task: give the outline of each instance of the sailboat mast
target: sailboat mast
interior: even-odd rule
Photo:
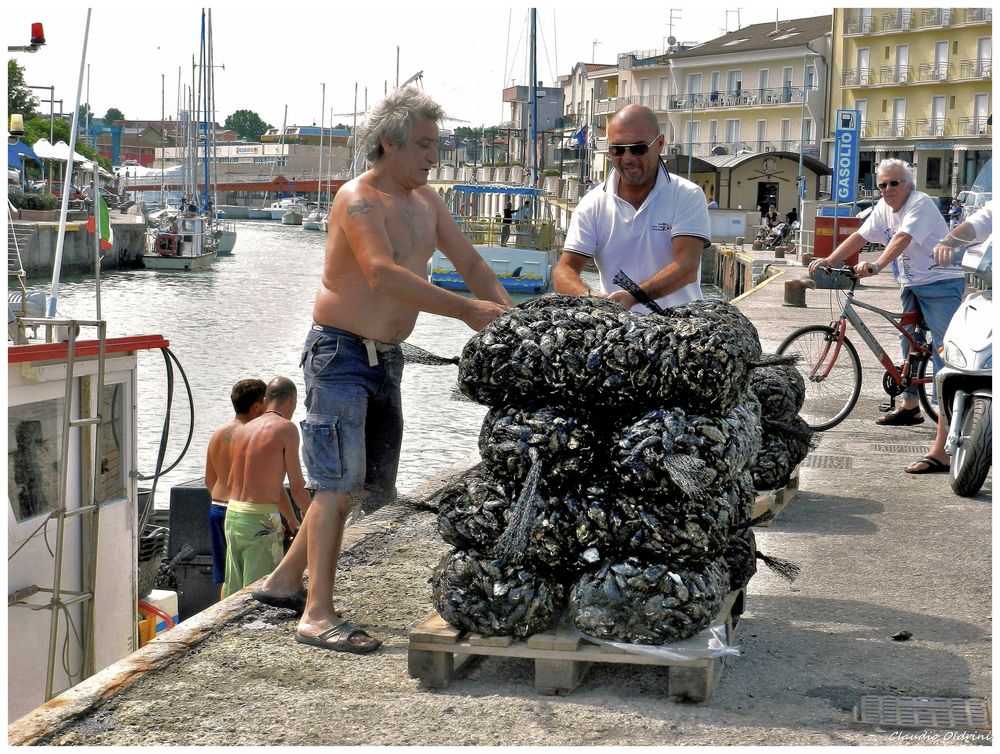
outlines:
[[[529,70],[530,80],[529,84],[530,100],[530,126],[529,130],[531,149],[530,153],[531,157],[530,162],[531,187],[536,189],[538,184],[537,165],[537,62],[536,39],[536,8],[531,8],[530,13],[530,57]]]
[[[207,111],[208,97],[208,73],[206,54],[206,13],[203,8],[202,15],[200,60],[201,62],[201,75],[199,79],[199,85],[201,89],[199,93],[199,105],[201,118],[203,166],[203,191],[201,196],[199,209],[203,211],[207,209],[207,194],[209,187],[209,165]]]
[[[323,168],[323,154],[324,136],[325,114],[325,82],[320,84],[322,88],[321,107],[320,137],[318,163],[318,174],[317,203],[321,210],[322,202]]]

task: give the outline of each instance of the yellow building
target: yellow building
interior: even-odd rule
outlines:
[[[860,145],[859,180],[867,193],[873,191],[873,169],[882,158],[897,157],[914,165],[918,189],[934,196],[956,196],[960,190],[969,187],[982,165],[991,157],[991,56],[992,10],[988,8],[844,8],[834,9],[832,91],[828,122],[833,123],[836,109],[853,109],[861,112],[862,129]]]

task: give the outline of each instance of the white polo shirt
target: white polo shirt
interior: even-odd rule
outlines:
[[[711,238],[709,214],[702,189],[690,181],[671,174],[661,165],[658,169],[655,186],[638,210],[617,195],[619,175],[615,170],[604,184],[594,188],[582,198],[573,214],[563,250],[593,258],[600,273],[601,290],[607,293],[622,289],[611,281],[621,269],[638,284],[653,276],[674,260],[672,238],[682,236],[692,236],[702,239],[707,248]],[[674,306],[701,299],[701,268],[699,264],[696,281],[655,300],[662,307]],[[637,304],[632,310],[647,312],[647,307]]]
[[[887,246],[895,234],[902,232],[910,235],[912,240],[905,250],[892,262],[892,273],[902,287],[922,285],[963,276],[963,270],[956,268],[930,268],[934,263],[932,253],[934,246],[948,233],[948,227],[935,202],[925,193],[913,190],[899,212],[894,212],[881,198],[858,231],[865,240]]]

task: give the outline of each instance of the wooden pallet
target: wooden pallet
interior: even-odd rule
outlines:
[[[650,665],[668,667],[667,696],[683,701],[707,701],[717,688],[726,657],[683,661],[627,653],[612,647],[590,643],[571,630],[558,630],[531,635],[525,642],[508,637],[489,637],[467,633],[448,624],[435,612],[409,635],[408,670],[410,677],[419,678],[427,687],[446,688],[461,667],[477,655],[534,659],[534,686],[537,693],[551,695],[567,695],[580,685],[591,663]],[[741,588],[726,596],[718,616],[726,624],[727,644],[735,641],[737,624],[744,608],[745,592]],[[709,633],[707,629],[697,636],[703,637],[707,647]]]
[[[799,487],[799,481],[800,465],[797,465],[792,473],[788,484],[780,489],[762,492],[757,495],[752,511],[751,518],[756,518],[768,511],[772,511],[772,518],[758,525],[762,527],[770,526],[793,499]]]

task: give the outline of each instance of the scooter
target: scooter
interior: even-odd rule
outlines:
[[[967,497],[976,495],[984,483],[992,462],[992,240],[991,236],[979,244],[966,248],[961,259],[961,267],[986,285],[985,289],[972,292],[965,297],[945,333],[942,356],[943,366],[935,377],[939,402],[949,422],[949,429],[945,449],[952,458],[950,469],[950,484],[956,494]]]

